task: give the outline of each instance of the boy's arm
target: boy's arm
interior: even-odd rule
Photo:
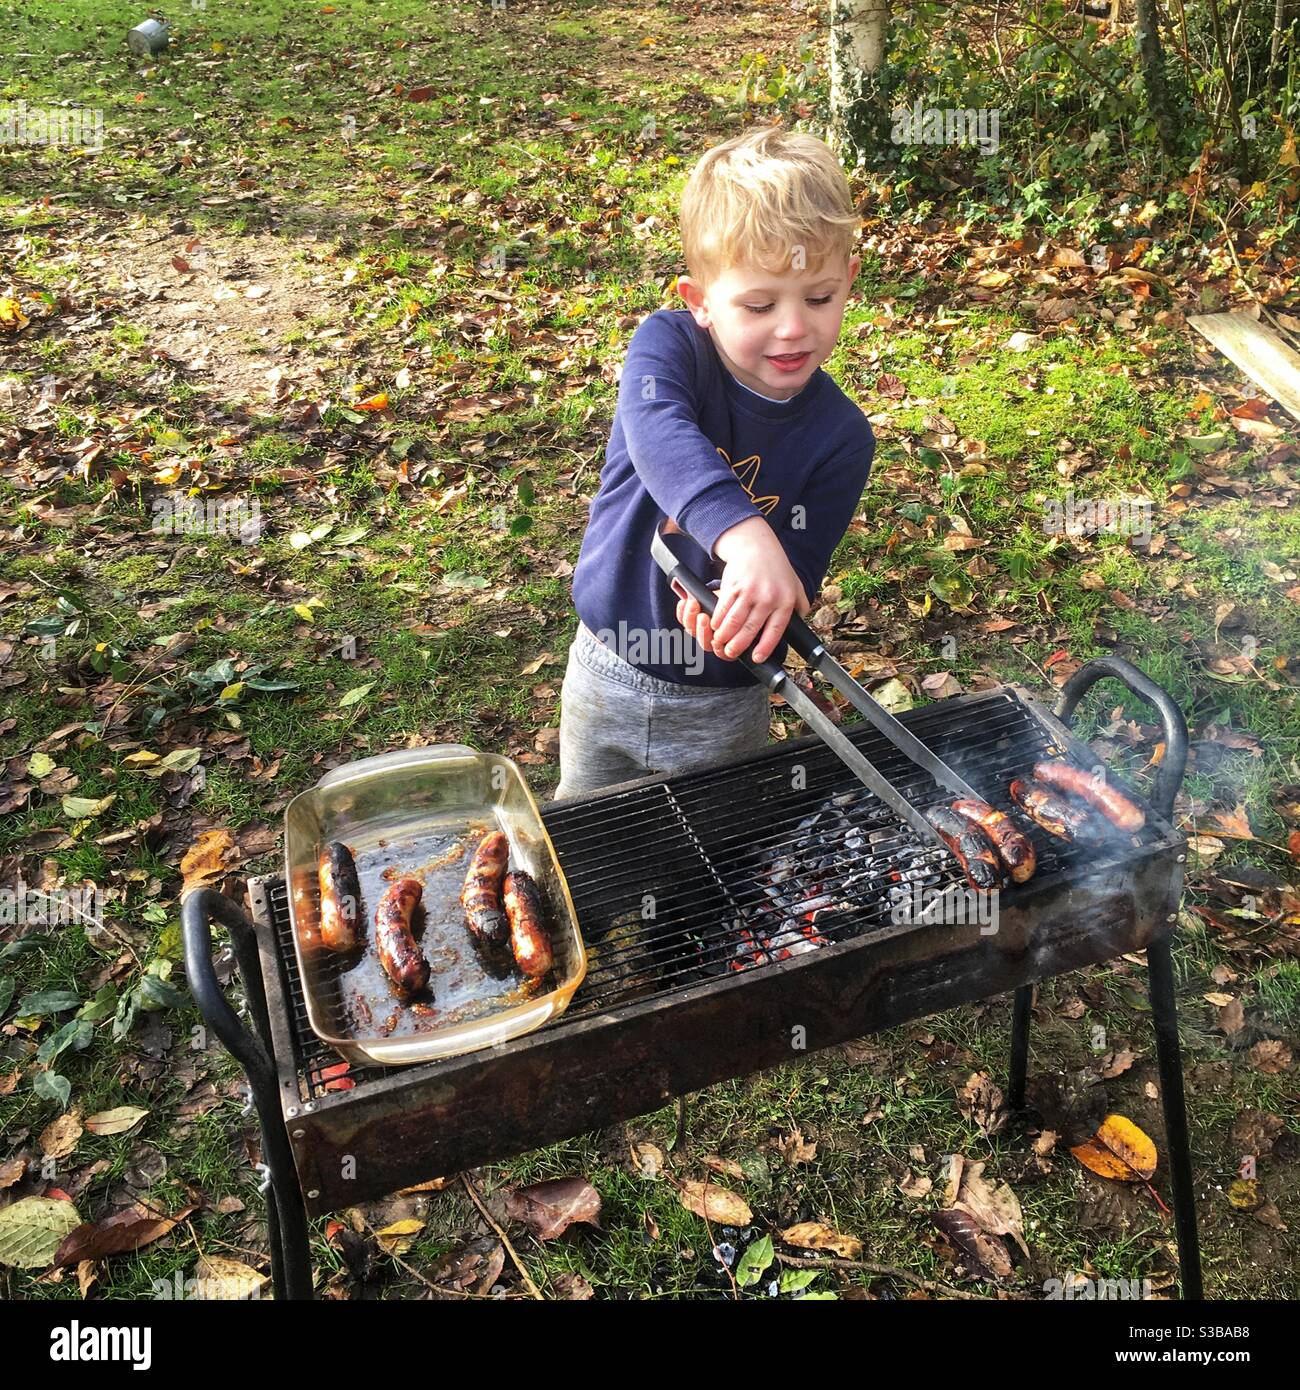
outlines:
[[[649,319],[638,328],[629,347],[619,387],[618,407],[628,453],[636,472],[659,509],[712,556],[717,539],[724,531],[759,513],[732,470],[700,428],[690,357],[670,324]]]

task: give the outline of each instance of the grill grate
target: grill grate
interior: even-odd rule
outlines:
[[[833,942],[878,931],[890,924],[890,887],[907,871],[923,886],[940,889],[965,883],[956,862],[903,826],[819,740],[810,739],[763,751],[737,763],[542,807],[542,816],[567,879],[591,960],[587,976],[566,1013],[550,1029],[633,1000],[661,997],[730,969],[760,967],[777,957],[770,939],[737,959],[738,924],[795,922],[817,912],[809,927],[819,941]],[[1008,783],[1053,749],[1050,731],[1012,691],[961,697],[903,714],[902,721],[990,803],[1009,811]],[[392,1069],[353,1066],[343,1078],[322,1075],[340,1059],[312,1033],[297,972],[284,880],[267,880],[268,919],[274,932],[291,1020],[295,1060],[305,1100],[385,1075]],[[855,745],[921,810],[953,799],[868,725],[856,724],[843,729]],[[1081,853],[1094,868],[1099,854],[1064,845],[1021,819],[1038,851],[1040,879],[1069,869]],[[781,947],[796,938],[789,932],[776,938]],[[785,877],[773,883],[773,863]]]

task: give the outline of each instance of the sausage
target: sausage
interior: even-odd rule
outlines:
[[[427,986],[431,969],[415,941],[412,927],[415,911],[422,897],[422,886],[416,879],[404,878],[391,885],[381,898],[375,915],[376,945],[380,962],[399,998],[404,1001]]]
[[[468,927],[478,943],[490,949],[502,948],[508,939],[510,928],[501,906],[501,887],[509,856],[509,841],[503,832],[495,831],[487,834],[476,848],[466,878],[460,900],[465,910]]]
[[[946,808],[934,808],[925,813],[927,821],[933,826],[960,864],[972,888],[979,892],[1001,888],[1003,880],[998,858],[989,840],[966,820]]]
[[[1033,770],[1033,779],[1047,786],[1082,799],[1114,825],[1126,833],[1132,834],[1141,830],[1145,822],[1145,816],[1141,809],[1115,788],[1107,784],[1104,780],[1066,761],[1044,760],[1036,763]]]
[[[334,951],[344,953],[354,950],[361,941],[359,929],[361,897],[355,861],[348,847],[340,842],[331,842],[324,848],[319,861],[318,871],[320,890],[320,934],[325,946]]]
[[[553,962],[551,945],[545,924],[542,898],[535,881],[523,870],[515,870],[506,874],[503,887],[503,899],[510,930],[512,952],[522,973],[531,979],[540,979],[551,970]]]
[[[1009,789],[1011,797],[1036,823],[1055,837],[1072,843],[1097,844],[1106,838],[1105,833],[1086,805],[1075,804],[1041,783],[1017,779],[1012,781]]]
[[[1020,884],[1032,877],[1036,869],[1036,852],[1031,842],[1004,813],[982,801],[961,799],[954,802],[951,809],[966,820],[979,827],[991,841],[1014,883]]]

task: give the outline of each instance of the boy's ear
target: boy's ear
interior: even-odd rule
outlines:
[[[688,276],[679,276],[677,282],[677,290],[690,310],[698,326],[705,329],[710,328],[710,317],[704,302],[704,289]]]

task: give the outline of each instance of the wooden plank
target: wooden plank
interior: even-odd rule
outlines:
[[[1186,321],[1296,419],[1300,421],[1300,356],[1271,328],[1242,311],[1189,317]]]

